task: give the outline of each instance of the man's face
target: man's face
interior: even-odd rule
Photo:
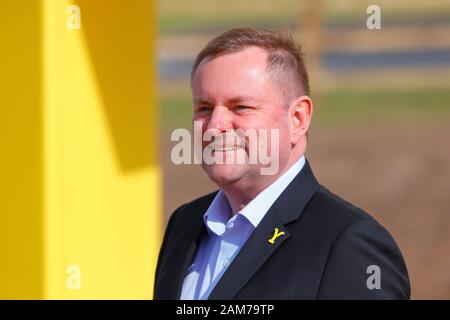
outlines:
[[[210,147],[211,154],[216,158],[223,158],[223,163],[201,164],[212,181],[222,187],[238,183],[242,187],[248,186],[253,188],[265,183],[269,177],[261,176],[261,165],[258,160],[256,164],[247,162],[243,163],[225,163],[225,157],[233,159],[244,155],[248,161],[250,148],[248,139],[242,139],[241,136],[230,134],[235,139],[225,139],[225,132],[245,131],[249,129],[266,129],[269,138],[273,129],[278,130],[279,143],[277,156],[280,169],[273,175],[271,180],[277,177],[289,160],[291,149],[290,122],[284,98],[266,70],[267,60],[267,51],[257,47],[250,47],[238,52],[226,54],[213,58],[205,58],[199,66],[193,79],[192,87],[194,108],[193,115],[193,120],[201,123],[202,134],[208,133],[213,135],[214,139],[202,143],[203,151]],[[258,148],[268,148],[265,153],[270,153],[270,147],[273,141],[258,139]]]

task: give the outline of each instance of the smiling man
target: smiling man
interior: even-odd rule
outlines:
[[[301,51],[288,33],[249,28],[240,28],[228,31],[213,39],[198,55],[192,69],[193,121],[207,138],[202,144],[201,155],[209,154],[213,161],[202,161],[202,168],[220,190],[180,206],[170,218],[160,253],[156,275],[154,295],[156,299],[409,299],[410,289],[406,267],[399,249],[387,231],[368,214],[335,195],[317,182],[304,155],[307,144],[307,134],[313,114],[313,105],[309,95],[308,78]],[[270,160],[277,162],[269,174],[263,170],[268,165],[253,155],[262,150],[271,155]]]

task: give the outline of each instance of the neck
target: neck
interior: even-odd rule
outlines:
[[[234,186],[230,187],[221,187],[226,196],[230,206],[232,213],[232,217],[236,214],[243,208],[261,192],[264,188],[260,190],[258,189],[251,190]]]
[[[301,156],[301,155],[290,161],[286,164],[283,169],[280,169],[276,175],[266,176],[260,176],[250,179],[241,179],[231,184],[219,186],[225,194],[229,203],[233,216],[236,214],[250,202],[260,193],[274,182],[286,172]],[[258,179],[258,184],[255,184],[255,179]]]

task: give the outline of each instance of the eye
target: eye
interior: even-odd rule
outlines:
[[[238,105],[233,108],[238,111],[242,111],[251,109],[251,107],[250,106],[242,105]]]
[[[198,107],[196,111],[196,112],[207,113],[205,112],[210,112],[212,108],[211,106],[207,105],[202,105]]]

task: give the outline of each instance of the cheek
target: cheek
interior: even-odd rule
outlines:
[[[278,119],[279,120],[274,123],[274,129],[277,129],[278,133],[278,149],[280,153],[284,153],[289,150],[291,149],[291,132],[289,124],[287,117],[283,117]]]
[[[250,116],[243,117],[236,119],[235,119],[234,123],[236,128],[245,129],[267,129],[276,128],[277,126],[277,121],[267,116],[254,115],[250,115]]]
[[[284,139],[289,138],[290,138],[290,127],[289,120],[287,116],[283,114],[284,115],[275,115],[271,118],[268,119],[266,127],[272,129],[276,129],[279,133],[280,138]]]
[[[281,144],[291,140],[289,122],[286,116],[281,116],[273,115],[272,117],[268,116],[258,117],[249,117],[235,121],[235,128],[243,129],[244,131],[249,129],[254,130],[258,135],[261,129],[267,133],[263,136],[269,137],[273,137],[276,133],[271,134],[274,129],[277,133]]]

